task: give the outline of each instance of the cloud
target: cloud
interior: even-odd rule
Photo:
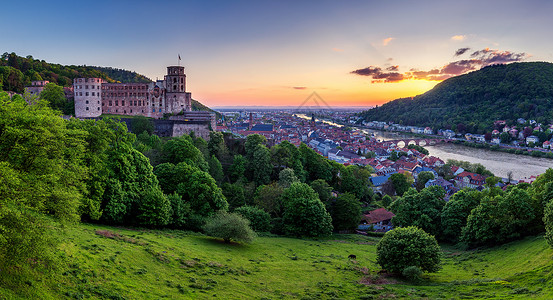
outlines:
[[[456,49],[455,56],[460,56],[467,52],[467,51],[471,49],[467,47],[463,48],[459,48],[457,51]]]
[[[455,35],[451,37],[451,40],[456,41],[462,41],[466,39],[466,35]]]
[[[337,52],[342,52],[345,50],[338,48],[332,48],[332,51]]]
[[[358,69],[350,73],[363,76],[368,76],[372,78],[372,83],[392,83],[410,79],[419,80],[441,81],[449,78],[467,73],[494,64],[502,64],[514,62],[522,61],[531,56],[523,52],[519,53],[497,50],[486,48],[484,49],[475,51],[471,54],[468,59],[463,59],[450,62],[439,68],[435,68],[425,71],[426,70],[411,69],[407,72],[399,72],[399,66],[392,66],[386,67],[384,71],[381,67],[375,66],[370,66],[366,68]],[[455,53],[455,56],[461,56],[471,49],[467,47],[458,49]]]
[[[396,82],[404,80],[404,75],[400,73],[396,72],[383,72],[380,67],[369,66],[369,67],[352,71],[351,73],[354,74],[364,76],[369,76],[373,78],[373,82]]]
[[[291,88],[299,90],[303,90],[307,89],[307,87],[301,86],[295,86]]]
[[[387,37],[389,38],[386,38],[382,40],[382,44],[383,46],[387,46],[391,41],[395,39],[396,38],[391,37]]]

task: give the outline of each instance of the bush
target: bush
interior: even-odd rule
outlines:
[[[331,234],[333,229],[331,216],[329,214],[326,210],[323,203],[317,198],[313,199],[303,198],[292,198],[285,204],[286,206],[283,218],[284,229],[286,234],[296,236],[325,236]]]
[[[144,196],[138,201],[138,212],[137,216],[138,224],[146,226],[164,226],[170,223],[171,217],[171,203],[159,188],[155,189],[152,189],[146,192]]]
[[[377,246],[377,262],[382,268],[394,273],[400,273],[409,267],[418,267],[421,271],[432,272],[437,272],[441,267],[441,250],[434,236],[430,235],[419,228],[412,226],[404,228],[397,228],[386,233]],[[412,270],[408,270],[409,275]]]
[[[244,206],[236,209],[235,212],[241,215],[245,218],[250,221],[250,226],[254,231],[259,232],[269,232],[271,229],[271,218],[269,214],[263,210],[259,208],[250,206]]]
[[[215,237],[222,238],[226,243],[230,243],[232,240],[247,243],[251,242],[256,236],[255,232],[249,227],[249,221],[240,215],[235,213],[229,213],[225,211],[218,211],[215,215],[209,218],[203,228],[206,234]]]
[[[415,266],[409,266],[402,271],[402,275],[406,278],[412,281],[417,281],[421,279],[422,272],[421,269]]]

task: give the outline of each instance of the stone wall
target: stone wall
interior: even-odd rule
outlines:
[[[181,136],[185,134],[189,134],[193,131],[197,137],[201,137],[208,142],[209,139],[209,131],[210,133],[209,125],[205,123],[201,123],[197,124],[183,122],[175,121],[174,120],[172,136],[174,137]]]

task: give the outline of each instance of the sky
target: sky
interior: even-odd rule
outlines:
[[[314,91],[330,106],[374,106],[402,97],[411,97],[427,91],[444,79],[469,72],[491,64],[521,61],[553,61],[552,17],[553,1],[472,1],[400,1],[286,1],[253,0],[249,1],[104,1],[32,1],[4,1],[0,6],[3,13],[0,19],[0,53],[12,52],[58,64],[108,66],[136,71],[154,80],[163,78],[167,66],[179,64],[178,54],[187,74],[187,88],[195,99],[211,107],[232,106],[300,106]],[[305,105],[316,105],[308,101]]]

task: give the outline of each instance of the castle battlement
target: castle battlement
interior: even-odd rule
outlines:
[[[161,118],[166,113],[171,113],[176,114],[182,112],[187,112],[191,111],[191,93],[186,91],[186,75],[184,71],[184,67],[178,66],[168,66],[164,80],[148,83],[108,83],[104,80],[100,78],[78,78],[74,79],[73,84],[75,107],[75,115],[79,118],[92,118],[100,116],[102,114],[113,114],[126,116],[141,115],[156,118]]]

